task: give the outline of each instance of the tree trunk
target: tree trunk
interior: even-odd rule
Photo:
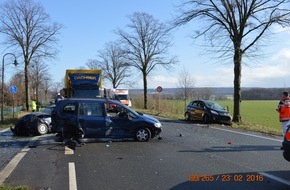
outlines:
[[[186,88],[184,88],[184,105],[185,109],[187,106],[186,102],[187,98],[187,95]]]
[[[28,69],[28,65],[25,61],[25,95],[26,105],[26,109],[27,111],[31,110],[29,108],[29,98],[30,100],[29,94],[30,96],[29,91],[29,82]]]
[[[144,91],[144,109],[147,109],[147,77],[145,72],[143,72],[143,77]]]
[[[39,90],[38,92],[39,84],[39,83],[37,78],[36,84],[36,99],[37,111],[41,110],[40,109],[40,108],[39,101],[40,103],[39,98]],[[37,77],[38,77],[38,71],[37,73]]]
[[[240,86],[241,82],[242,59],[242,53],[240,49],[241,48],[236,48],[234,58],[234,107],[233,118],[233,122],[235,122],[240,123],[241,121],[240,109],[241,95],[241,90]]]

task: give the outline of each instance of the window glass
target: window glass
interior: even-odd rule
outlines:
[[[80,115],[85,115],[90,116],[88,115],[95,116],[103,116],[102,105],[101,103],[95,102],[82,102],[84,103],[80,103]]]
[[[114,99],[121,100],[129,100],[129,96],[124,94],[125,95],[115,95]]]
[[[75,113],[76,109],[76,105],[71,103],[66,105],[65,105],[63,109],[63,112],[66,113],[71,113],[71,114]]]
[[[23,121],[26,122],[32,122],[34,118],[34,115],[27,115],[23,117]]]
[[[205,109],[205,104],[202,102],[201,101],[199,106],[204,109]]]

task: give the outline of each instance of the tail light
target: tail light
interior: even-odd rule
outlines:
[[[290,132],[287,132],[285,135],[285,139],[288,141],[290,141]]]

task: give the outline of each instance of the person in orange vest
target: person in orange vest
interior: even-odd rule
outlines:
[[[284,91],[283,94],[283,96],[278,105],[276,109],[277,112],[279,112],[279,119],[281,123],[282,128],[282,132],[283,138],[284,138],[287,128],[288,122],[290,119],[290,98],[288,92]]]

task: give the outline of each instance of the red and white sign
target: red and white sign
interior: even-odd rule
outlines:
[[[162,92],[162,90],[163,90],[161,86],[158,86],[156,90],[158,91],[156,92]]]

